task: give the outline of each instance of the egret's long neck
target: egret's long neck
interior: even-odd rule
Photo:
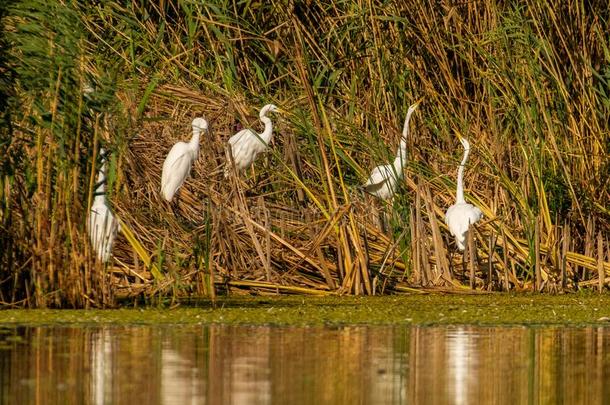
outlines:
[[[407,159],[407,139],[409,132],[409,123],[412,115],[415,110],[414,109],[410,109],[407,114],[404,124],[403,128],[402,135],[400,142],[393,165],[396,172],[399,177],[402,177],[404,165]]]
[[[265,124],[264,130],[260,135],[261,139],[268,145],[271,140],[273,132],[273,126],[270,118],[264,116],[259,119]]]
[[[197,128],[193,128],[193,134],[191,140],[189,141],[189,145],[193,148],[199,147],[201,129]]]
[[[400,143],[393,165],[397,175],[400,179],[403,175],[403,171],[407,158],[407,147],[406,138],[402,136]]]
[[[456,196],[456,203],[465,203],[464,196],[463,179],[463,175],[464,167],[468,157],[470,149],[465,149],[463,158],[460,165],[458,169],[457,185]]]

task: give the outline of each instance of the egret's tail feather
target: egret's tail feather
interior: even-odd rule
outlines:
[[[465,250],[465,246],[462,241],[456,240],[456,242],[457,246],[460,251],[464,251]]]
[[[161,196],[167,201],[170,202],[172,201],[174,195],[175,194],[168,190],[164,186],[160,191]]]

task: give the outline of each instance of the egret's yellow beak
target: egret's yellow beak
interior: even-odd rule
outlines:
[[[460,141],[461,142],[464,138],[459,131],[455,130],[456,135]]]

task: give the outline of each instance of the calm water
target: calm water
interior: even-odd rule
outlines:
[[[255,327],[210,325],[206,326],[26,327],[0,329],[0,396],[2,404],[290,404],[558,404],[610,404],[610,328],[440,327]]]

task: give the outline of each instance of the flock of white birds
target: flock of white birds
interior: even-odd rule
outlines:
[[[101,151],[102,165],[98,174],[94,198],[87,223],[92,245],[99,261],[106,263],[110,258],[113,245],[121,224],[109,208],[105,193],[106,163],[103,149]],[[193,164],[198,157],[201,133],[208,131],[208,122],[203,118],[195,118],[192,123],[192,139],[188,142],[178,142],[170,150],[163,164],[160,193],[170,203],[189,175]],[[255,161],[258,155],[268,148],[273,135],[273,124],[267,114],[281,111],[274,104],[267,104],[260,111],[259,117],[264,126],[264,131],[259,134],[250,129],[243,129],[228,139],[227,158],[224,173],[225,177],[229,176],[232,168],[238,173],[251,166]],[[402,179],[407,156],[407,139],[410,119],[420,102],[410,105],[407,113],[400,142],[394,163],[378,166],[373,169],[369,178],[362,187],[366,192],[384,200],[390,200],[396,192],[398,181]],[[459,137],[464,149],[464,155],[458,169],[456,197],[456,202],[446,210],[445,221],[451,234],[455,239],[458,249],[465,250],[465,242],[469,228],[482,217],[481,209],[464,201],[463,172],[470,150],[470,144],[466,139]]]

